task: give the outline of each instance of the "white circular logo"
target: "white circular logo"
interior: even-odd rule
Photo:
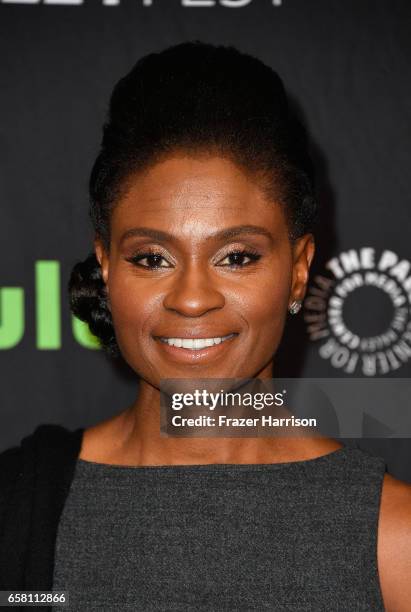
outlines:
[[[368,376],[379,376],[399,368],[411,359],[411,261],[399,258],[392,250],[385,250],[379,253],[372,246],[343,252],[326,263],[324,275],[316,275],[308,288],[303,314],[309,336],[312,341],[320,341],[319,356],[330,361],[332,366],[349,374],[359,373]]]

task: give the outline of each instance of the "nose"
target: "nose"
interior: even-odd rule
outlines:
[[[222,292],[215,285],[212,280],[208,271],[194,262],[173,279],[173,285],[166,294],[163,300],[164,307],[168,310],[172,310],[184,316],[191,317],[196,317],[201,316],[210,311],[216,309],[221,309],[225,303],[225,298]]]

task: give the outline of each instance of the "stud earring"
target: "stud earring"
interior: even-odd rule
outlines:
[[[289,313],[293,315],[298,313],[300,310],[302,306],[302,301],[300,300],[296,300],[294,301],[293,301],[288,310],[289,310]]]

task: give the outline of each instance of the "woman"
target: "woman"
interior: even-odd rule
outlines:
[[[385,473],[384,460],[326,437],[165,438],[160,435],[160,385],[162,379],[272,378],[275,353],[282,337],[286,317],[298,312],[305,294],[314,248],[312,229],[316,211],[311,163],[302,126],[291,116],[280,77],[260,61],[230,48],[194,42],[182,44],[143,58],[114,88],[100,153],[90,176],[91,215],[96,235],[93,254],[73,268],[70,289],[72,311],[87,323],[110,355],[121,355],[139,377],[139,393],[132,406],[98,425],[73,432],[47,424],[2,456],[2,588],[50,589],[69,592],[71,609],[196,610],[409,610],[411,558],[411,487]]]

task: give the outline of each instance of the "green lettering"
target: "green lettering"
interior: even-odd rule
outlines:
[[[61,309],[60,286],[60,263],[57,261],[38,260],[35,265],[35,279],[36,323],[36,332],[37,348],[42,350],[47,349],[57,349],[61,348]]]
[[[80,320],[76,316],[72,315],[72,327],[73,335],[76,341],[81,345],[86,348],[91,349],[97,349],[101,348],[98,338],[93,334],[91,332],[88,326],[88,324]]]
[[[17,287],[6,287],[0,289],[0,349],[8,349],[17,345],[21,340],[23,336],[25,327],[24,298],[24,289]]]

